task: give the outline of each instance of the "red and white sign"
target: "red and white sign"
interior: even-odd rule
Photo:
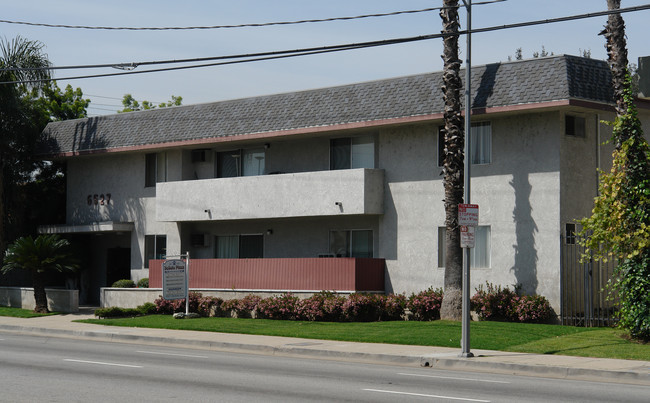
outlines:
[[[458,204],[459,218],[459,226],[465,226],[474,227],[478,226],[479,218],[479,205],[475,204]]]
[[[475,248],[475,228],[477,227],[471,226],[460,226],[460,238],[461,248]]]

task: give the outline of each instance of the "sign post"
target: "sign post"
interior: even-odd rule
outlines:
[[[184,255],[173,256],[174,257],[178,257],[178,259],[166,259],[162,265],[162,273],[163,299],[167,300],[182,299],[184,298],[186,302],[186,316],[189,312],[189,262],[190,264],[189,252],[185,252],[187,253]],[[167,258],[172,256],[165,256]]]
[[[462,295],[462,349],[461,356],[469,358],[474,356],[470,351],[470,277],[470,248],[475,248],[475,231],[479,221],[479,206],[476,204],[459,204],[458,208],[459,214],[458,220],[460,226],[461,248],[464,248],[463,274]]]

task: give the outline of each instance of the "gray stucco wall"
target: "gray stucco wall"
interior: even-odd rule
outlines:
[[[144,235],[167,234],[168,254],[175,254],[190,250],[194,258],[210,258],[214,256],[214,235],[263,234],[265,257],[311,257],[328,251],[329,231],[335,229],[372,229],[374,234],[374,255],[387,261],[386,291],[409,293],[443,285],[444,269],[438,267],[438,228],[444,226],[443,185],[437,158],[438,121],[431,124],[410,125],[388,128],[375,132],[375,168],[383,171],[383,213],[373,210],[347,216],[336,215],[324,210],[312,217],[262,215],[239,220],[190,220],[180,223],[159,221],[156,216],[155,188],[144,188],[144,153],[116,154],[69,159],[68,224],[80,224],[95,221],[125,221],[134,223],[135,229],[131,235],[132,261],[132,278],[137,279],[148,275],[143,268]],[[586,138],[567,138],[564,134],[564,110],[546,112],[510,113],[476,116],[473,121],[490,121],[492,133],[491,163],[472,167],[472,202],[480,205],[480,224],[491,227],[491,267],[472,269],[472,290],[487,281],[502,285],[522,284],[524,292],[544,294],[559,309],[560,234],[565,222],[589,211],[595,193],[596,135],[600,126],[602,141],[609,137],[609,129],[598,122],[595,112],[572,110],[587,117]],[[322,134],[317,137],[304,139],[290,138],[270,142],[266,152],[266,171],[301,173],[327,171],[329,164],[329,137]],[[173,181],[195,175],[196,164],[188,164],[189,150],[167,151],[168,180]],[[87,206],[87,194],[111,193],[111,206]],[[207,233],[211,242],[206,247],[191,247],[189,238],[192,233]],[[611,158],[611,150],[600,147],[601,165],[605,170]],[[205,162],[196,172],[209,177],[214,162]],[[186,184],[192,189],[204,181],[193,181]],[[283,183],[272,181],[269,192]],[[250,183],[268,178],[252,177]],[[286,203],[300,203],[302,200],[287,200]],[[233,144],[231,148],[249,146]]]
[[[484,165],[474,165],[472,169],[472,202],[480,205],[480,225],[489,225],[491,229],[491,264],[489,268],[473,268],[472,273],[472,290],[486,281],[502,285],[522,284],[525,291],[544,294],[559,309],[559,255],[557,236],[559,232],[559,145],[557,112],[492,118],[492,163]],[[415,292],[431,286],[443,287],[444,269],[438,267],[438,227],[444,226],[444,189],[437,161],[437,124],[382,131],[379,136],[378,149],[379,168],[385,169],[386,179],[385,214],[380,219],[380,254],[388,261],[387,289],[396,292]]]

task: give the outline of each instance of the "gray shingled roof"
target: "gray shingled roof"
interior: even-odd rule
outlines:
[[[442,113],[441,72],[327,88],[218,102],[111,115],[51,123],[43,130],[47,140],[43,152],[50,154],[111,149],[184,141],[337,125],[341,124],[430,115]],[[474,96],[474,107],[484,108],[528,104],[571,99],[581,99],[604,103],[612,103],[610,73],[607,64],[603,61],[563,55],[552,57],[472,67],[472,85]]]

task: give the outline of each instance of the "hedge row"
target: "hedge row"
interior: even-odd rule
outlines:
[[[206,297],[194,292],[189,293],[190,312],[198,313],[201,317],[223,317],[258,318],[287,320],[342,322],[357,322],[411,320],[426,321],[439,319],[443,295],[441,289],[429,289],[407,297],[403,294],[372,294],[356,293],[345,297],[332,292],[324,291],[305,299],[301,299],[289,293],[265,298],[253,295],[238,299],[223,300],[216,297]],[[520,322],[547,322],[554,314],[546,298],[539,296],[521,296],[507,288],[496,287],[487,283],[487,290],[480,286],[472,299],[472,307],[477,313],[480,320],[502,320]],[[96,316],[105,317],[142,315],[145,310],[150,313],[169,314],[185,311],[185,299],[165,300],[159,297],[153,304],[149,303],[134,310],[115,308],[109,308],[96,311]]]

